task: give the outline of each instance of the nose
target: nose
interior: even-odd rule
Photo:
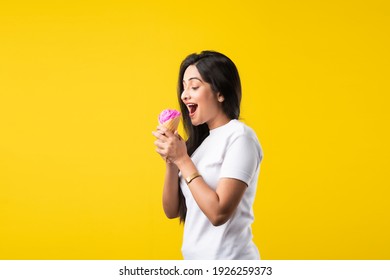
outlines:
[[[184,101],[188,100],[189,98],[190,100],[189,91],[185,88],[183,88],[183,91],[181,95],[181,99]]]

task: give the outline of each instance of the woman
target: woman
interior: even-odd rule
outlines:
[[[251,225],[253,221],[253,212],[252,207],[256,191],[259,169],[262,158],[262,150],[254,131],[238,120],[240,111],[241,89],[239,74],[233,62],[223,54],[211,51],[204,51],[199,54],[190,54],[182,63],[180,67],[178,86],[178,96],[185,130],[189,139],[184,141],[177,132],[173,133],[161,125],[154,131],[156,150],[166,162],[166,171],[163,190],[163,207],[167,218],[178,218],[185,223],[182,250],[184,259],[259,259],[260,255],[256,246],[252,241]]]

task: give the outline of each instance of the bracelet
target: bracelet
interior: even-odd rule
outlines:
[[[202,177],[198,172],[196,172],[190,176],[186,178],[186,182],[188,186],[195,178]]]

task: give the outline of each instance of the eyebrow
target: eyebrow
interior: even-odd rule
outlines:
[[[201,82],[202,84],[203,82],[200,78],[194,77],[192,77],[188,79],[188,81],[193,80],[197,80]],[[185,82],[185,80],[183,79],[184,84]]]

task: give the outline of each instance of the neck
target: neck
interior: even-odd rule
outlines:
[[[231,119],[226,116],[227,115],[223,113],[221,114],[212,120],[210,120],[207,124],[209,128],[209,130],[211,130],[224,125],[228,123]]]

